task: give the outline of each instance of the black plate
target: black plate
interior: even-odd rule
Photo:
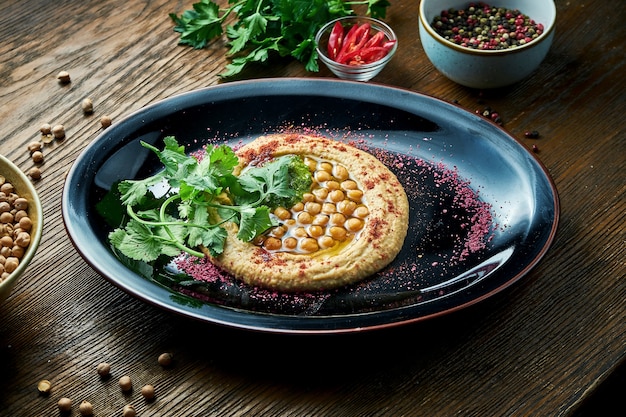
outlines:
[[[79,253],[101,275],[130,294],[168,310],[205,321],[241,328],[274,332],[305,333],[347,332],[385,327],[423,320],[464,308],[497,293],[523,277],[543,257],[553,240],[558,222],[559,206],[556,188],[543,166],[521,143],[490,121],[446,102],[398,88],[336,80],[312,79],[272,79],[230,83],[182,94],[141,109],[103,131],[79,156],[67,177],[62,200],[63,216],[68,234]],[[153,269],[121,261],[111,251],[106,238],[109,229],[94,207],[116,180],[143,177],[161,169],[157,159],[138,145],[140,139],[160,146],[164,136],[173,135],[193,151],[218,138],[234,146],[263,134],[286,129],[309,129],[342,140],[352,140],[383,159],[403,182],[411,203],[410,232],[402,251],[390,267],[361,284],[326,293],[295,295],[272,294],[231,282],[188,287],[168,269],[157,273]],[[457,208],[455,200],[468,190],[480,196],[480,204],[489,206],[489,240],[485,247],[462,258],[458,252],[469,239],[472,212]],[[440,182],[441,175],[458,176],[451,182]]]

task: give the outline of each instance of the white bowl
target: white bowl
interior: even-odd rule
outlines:
[[[513,84],[527,77],[537,69],[549,51],[555,32],[556,8],[553,0],[495,0],[486,3],[495,7],[518,10],[544,26],[544,32],[530,43],[514,48],[499,50],[479,50],[455,44],[438,34],[431,26],[433,19],[443,11],[452,8],[459,10],[467,8],[471,1],[465,0],[421,0],[419,11],[419,35],[424,51],[435,68],[448,78],[457,83],[471,88],[484,89],[502,87]]]

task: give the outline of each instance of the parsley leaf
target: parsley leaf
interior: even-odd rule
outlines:
[[[124,255],[133,260],[151,262],[162,256],[173,257],[184,251],[199,258],[205,255],[197,249],[203,245],[214,257],[223,252],[227,231],[221,226],[226,222],[232,222],[238,225],[238,239],[250,241],[276,224],[270,214],[277,206],[290,207],[302,199],[304,192],[309,191],[312,181],[311,174],[301,157],[293,155],[279,157],[260,166],[249,167],[238,177],[233,172],[239,161],[233,150],[225,145],[209,147],[201,157],[189,156],[172,136],[165,138],[163,151],[142,141],[142,146],[152,150],[163,164],[163,170],[145,179],[121,181],[111,193],[125,209],[126,216],[122,225],[109,234],[110,243]],[[112,198],[109,194],[104,204],[109,205]],[[159,197],[155,190],[164,190]]]
[[[315,72],[319,70],[315,39],[316,32],[326,23],[336,18],[354,14],[353,6],[366,7],[366,14],[383,19],[390,4],[389,0],[229,0],[227,8],[222,9],[212,0],[201,0],[192,6],[194,10],[186,10],[179,16],[173,13],[169,15],[175,25],[173,30],[180,33],[179,44],[186,45],[199,49],[206,47],[210,41],[220,36],[225,32],[229,41],[227,54],[232,59],[220,76],[225,78],[237,75],[251,63],[265,63],[273,53],[282,57],[290,56],[303,63],[307,71]],[[225,25],[225,20],[231,13],[237,15],[232,24]]]

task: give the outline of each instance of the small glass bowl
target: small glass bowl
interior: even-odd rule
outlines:
[[[391,28],[385,23],[376,19],[367,17],[349,16],[336,19],[323,26],[318,32],[315,39],[317,46],[318,56],[330,70],[338,77],[342,79],[357,81],[369,81],[379,73],[391,59],[397,50],[397,37]],[[383,32],[389,41],[394,40],[395,43],[391,50],[385,56],[379,60],[368,64],[358,65],[353,65],[341,64],[331,59],[328,55],[327,48],[329,36],[334,26],[337,21],[341,22],[346,32],[351,27],[356,24],[362,24],[366,22],[371,25],[372,30]]]

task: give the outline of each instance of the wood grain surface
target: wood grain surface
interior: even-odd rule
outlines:
[[[523,280],[502,293],[466,310],[430,321],[387,330],[346,335],[304,336],[255,333],[192,321],[147,304],[121,291],[91,269],[70,244],[61,216],[61,198],[65,175],[78,155],[100,132],[100,116],[109,115],[113,122],[149,104],[182,92],[223,82],[218,76],[227,62],[225,39],[217,40],[201,51],[180,45],[168,14],[190,9],[192,1],[45,0],[0,1],[0,152],[25,171],[33,166],[26,144],[38,138],[41,123],[64,124],[68,137],[46,148],[41,180],[34,182],[44,205],[44,234],[37,255],[9,299],[0,306],[0,416],[57,416],[57,399],[68,396],[75,403],[71,415],[77,415],[81,400],[92,402],[95,416],[118,416],[125,404],[132,403],[140,416],[571,416],[626,360],[625,192],[626,152],[625,9],[603,0],[573,1],[557,0],[557,33],[549,54],[537,73],[510,88],[479,92],[454,84],[435,70],[422,51],[417,32],[418,1],[393,1],[386,20],[397,32],[400,46],[395,57],[374,81],[456,102],[471,111],[489,106],[499,111],[506,129],[530,148],[537,144],[538,156],[554,179],[560,195],[561,217],[555,242],[545,258]],[[328,70],[308,74],[299,62],[277,59],[241,74],[241,79],[276,77],[332,77]],[[146,403],[139,393],[144,383],[156,386],[156,400]],[[110,362],[113,376],[103,381],[95,372],[98,362]],[[176,355],[172,366],[164,368],[157,363],[158,354],[168,351]],[[122,394],[117,381],[122,375],[132,376],[134,389]],[[50,379],[53,391],[47,396],[38,395],[37,382]],[[85,116],[79,105],[86,96],[94,101],[94,114]],[[63,86],[55,79],[61,69],[69,72],[73,82]],[[539,130],[540,139],[525,139],[526,130]]]

